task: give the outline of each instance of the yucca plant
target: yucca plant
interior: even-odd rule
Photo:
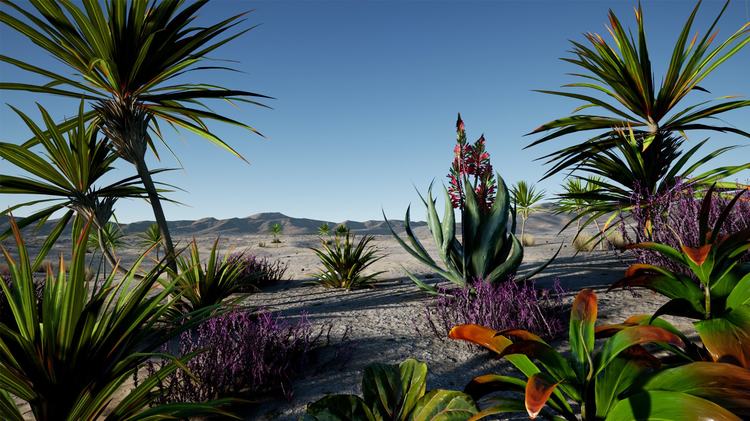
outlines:
[[[632,420],[636,419],[737,420],[750,414],[750,371],[725,363],[697,362],[666,368],[643,345],[658,344],[678,354],[686,347],[684,336],[660,324],[627,326],[618,330],[598,346],[595,340],[597,309],[597,299],[592,290],[584,289],[576,296],[571,311],[569,330],[570,357],[566,358],[535,334],[518,328],[499,331],[476,325],[460,325],[453,328],[448,336],[454,339],[465,340],[489,349],[508,361],[524,375],[525,379],[507,375],[489,374],[474,378],[464,390],[476,400],[496,392],[506,393],[489,398],[489,406],[471,419],[478,419],[502,413],[525,412],[532,418],[576,420]]]
[[[336,227],[335,232],[336,235],[345,235],[349,233],[350,231],[348,227],[344,224],[341,224]]]
[[[355,395],[329,395],[308,405],[306,420],[346,421],[350,420],[373,421],[377,420],[392,421],[426,421],[430,420],[463,421],[477,413],[476,405],[469,395],[456,391],[438,389],[427,392],[426,387],[426,380],[428,369],[425,363],[412,359],[408,359],[397,365],[373,364],[365,368],[362,383],[362,397]]]
[[[375,238],[370,235],[364,235],[355,245],[354,236],[348,232],[335,236],[332,244],[324,240],[321,241],[321,248],[310,248],[320,260],[322,267],[312,283],[330,288],[337,288],[354,289],[371,287],[377,280],[377,276],[383,273],[382,271],[368,274],[363,273],[370,266],[384,257],[380,255],[376,247],[370,244]]]
[[[513,203],[517,213],[521,218],[521,238],[523,242],[525,231],[525,225],[531,214],[538,210],[537,205],[540,201],[544,199],[545,194],[545,190],[537,191],[535,184],[530,184],[523,180],[522,180],[511,186],[511,194],[513,199]]]
[[[321,237],[326,237],[330,236],[331,232],[330,227],[328,223],[322,223],[318,229],[318,235]]]
[[[154,249],[156,259],[159,260],[160,255],[159,253],[163,246],[163,237],[160,230],[158,225],[154,223],[149,226],[143,233],[138,234],[139,239],[138,244],[141,247],[145,249]]]
[[[674,184],[676,175],[688,175],[727,149],[719,149],[688,167],[686,162],[703,141],[683,154],[681,147],[688,138],[686,134],[696,130],[734,133],[750,138],[750,133],[728,125],[713,123],[723,121],[718,117],[725,112],[748,107],[750,100],[723,97],[680,107],[687,96],[695,91],[708,92],[699,85],[720,65],[742,50],[750,41],[750,22],[745,24],[720,43],[712,46],[717,34],[716,27],[729,1],[701,37],[696,34],[690,41],[690,33],[701,2],[696,5],[679,34],[660,86],[656,83],[644,27],[644,19],[640,5],[636,8],[637,38],[624,28],[614,13],[610,11],[608,30],[614,41],[612,46],[600,35],[592,33],[585,34],[590,46],[573,40],[573,58],[563,58],[583,71],[572,74],[585,80],[564,86],[573,91],[539,91],[545,93],[583,101],[573,115],[556,119],[537,128],[532,133],[550,132],[528,146],[534,146],[568,135],[584,136],[578,144],[564,148],[543,157],[551,166],[545,177],[570,169],[601,175],[605,179],[592,197],[599,199],[600,207],[588,209],[586,214],[611,213],[630,205],[632,194],[656,194],[658,189]],[[743,165],[706,170],[695,181],[707,184],[748,167]],[[581,110],[601,109],[605,113],[579,114]]]
[[[641,287],[649,289],[667,297],[669,301],[656,312],[655,317],[663,314],[693,318],[697,320],[694,325],[703,343],[715,361],[729,362],[750,368],[750,312],[750,263],[742,263],[742,258],[750,249],[750,228],[728,235],[722,235],[722,227],[733,206],[747,193],[743,191],[737,194],[724,208],[713,226],[709,226],[708,220],[714,191],[713,187],[708,190],[702,202],[698,226],[698,244],[684,244],[681,238],[679,250],[667,245],[651,242],[639,243],[627,246],[632,249],[651,250],[687,270],[688,274],[675,272],[663,267],[647,264],[634,264],[629,267],[623,279],[611,287]]]
[[[443,278],[461,287],[477,279],[490,283],[503,282],[513,277],[519,281],[529,278],[545,268],[548,262],[530,273],[520,276],[515,275],[523,260],[523,245],[515,235],[516,221],[515,209],[511,207],[511,197],[502,178],[493,172],[489,154],[485,150],[483,135],[473,144],[467,143],[464,123],[459,115],[457,122],[457,144],[454,150],[455,154],[449,176],[450,188],[444,188],[445,208],[442,222],[436,210],[436,200],[432,194],[432,184],[428,189],[427,199],[419,194],[427,210],[427,223],[438,249],[444,267],[440,266],[429,254],[413,232],[410,219],[410,207],[407,208],[404,220],[404,228],[408,244],[397,234],[384,214],[385,219],[393,236],[406,251]],[[438,291],[407,271],[409,278],[423,290],[433,293]],[[461,216],[461,232],[457,233],[454,207],[460,210]],[[461,241],[456,237],[461,233]]]
[[[34,92],[87,100],[94,108],[81,117],[101,128],[119,156],[133,164],[146,190],[158,225],[163,235],[168,264],[175,271],[175,252],[157,189],[146,164],[146,149],[155,149],[152,135],[164,141],[159,122],[186,129],[239,156],[237,152],[209,130],[206,123],[210,121],[234,125],[258,133],[251,126],[211,111],[205,102],[212,99],[261,105],[255,99],[268,97],[251,92],[229,89],[213,84],[214,77],[198,83],[194,76],[196,71],[217,70],[232,70],[225,65],[205,64],[215,50],[245,33],[248,28],[226,37],[227,32],[242,24],[244,13],[213,23],[195,25],[194,21],[208,0],[198,0],[185,5],[185,0],[165,0],[156,2],[115,0],[84,0],[81,6],[71,1],[45,0],[32,0],[27,5],[8,0],[2,2],[16,14],[0,11],[0,22],[17,31],[72,70],[73,77],[61,75],[47,69],[6,56],[0,56],[3,62],[42,77],[50,82],[34,84],[2,82],[0,89]],[[77,124],[74,119],[60,123],[61,130]],[[39,142],[39,134],[26,145]]]
[[[91,226],[77,217],[74,221],[72,259],[67,265],[61,256],[57,274],[48,267],[41,313],[35,304],[34,281],[32,261],[15,221],[11,218],[11,227],[16,239],[18,260],[14,259],[6,249],[2,249],[9,267],[12,286],[0,283],[11,310],[14,323],[0,322],[0,417],[6,420],[20,421],[25,419],[16,406],[16,399],[28,403],[35,420],[119,420],[176,418],[213,413],[229,415],[216,409],[229,401],[217,401],[201,404],[151,406],[155,397],[153,390],[160,378],[181,368],[191,356],[175,360],[115,401],[115,395],[132,375],[156,355],[167,356],[156,351],[180,331],[165,324],[165,316],[176,305],[177,297],[169,298],[174,290],[174,283],[166,283],[163,289],[154,291],[160,271],[151,271],[139,280],[133,272],[144,257],[140,257],[128,274],[118,278],[114,272],[105,279],[101,288],[92,291],[86,277],[86,240]],[[194,313],[194,320],[200,320],[202,314]]]
[[[236,258],[230,258],[231,254],[226,254],[223,258],[218,255],[218,237],[213,244],[209,255],[204,264],[201,258],[197,243],[194,239],[189,246],[190,253],[188,257],[178,256],[177,261],[178,272],[171,274],[175,281],[173,291],[173,295],[179,299],[177,306],[185,313],[207,308],[216,307],[241,287],[240,279],[243,269],[243,260]]]
[[[87,246],[88,251],[94,251],[98,249],[103,242],[105,247],[110,250],[115,250],[123,246],[126,243],[124,239],[125,235],[117,222],[107,222],[103,227],[90,231]],[[101,234],[102,239],[98,238]]]
[[[281,243],[281,241],[279,237],[281,234],[283,230],[283,226],[279,223],[275,223],[270,226],[270,231],[273,237],[272,243]]]
[[[7,215],[16,210],[30,207],[36,209],[33,213],[17,223],[20,229],[33,224],[41,225],[54,215],[64,212],[45,241],[38,256],[45,256],[76,215],[86,219],[92,219],[97,227],[104,227],[113,215],[113,207],[117,200],[123,198],[147,198],[146,191],[141,187],[138,177],[130,177],[108,184],[101,183],[113,168],[113,164],[117,157],[105,141],[99,139],[97,126],[86,125],[82,103],[77,117],[66,131],[59,130],[49,114],[43,107],[38,106],[44,125],[41,127],[25,114],[15,110],[38,140],[41,151],[37,152],[31,148],[9,143],[0,143],[0,157],[8,162],[3,168],[16,167],[22,175],[0,174],[0,194],[19,194],[31,196],[35,199],[17,204],[1,212],[0,215]],[[104,243],[103,251],[113,265],[117,262]],[[33,264],[33,268],[38,268],[43,261],[38,258]],[[10,235],[9,228],[0,238]],[[152,175],[164,170],[151,171]]]

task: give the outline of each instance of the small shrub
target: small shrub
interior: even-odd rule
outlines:
[[[622,232],[616,231],[611,231],[606,235],[607,239],[608,248],[611,250],[622,250],[629,244]]]
[[[266,248],[267,246],[268,245],[264,242],[260,242],[259,241],[258,246],[262,248]]]
[[[524,247],[533,246],[536,244],[536,240],[534,236],[529,234],[524,234],[521,238],[521,242]]]
[[[589,252],[593,251],[597,243],[597,241],[592,235],[584,233],[580,233],[574,240],[572,244],[576,251],[581,252]]]
[[[312,283],[331,288],[338,288],[353,289],[370,287],[377,282],[376,278],[382,271],[366,275],[362,273],[371,265],[385,256],[379,255],[376,247],[369,245],[374,238],[370,235],[363,236],[355,246],[354,241],[354,236],[347,232],[344,234],[335,236],[333,245],[329,245],[325,241],[321,241],[322,249],[310,248],[319,258],[323,267],[321,271],[316,275],[316,280]]]
[[[193,376],[182,370],[175,371],[160,382],[157,403],[203,402],[220,397],[255,397],[260,393],[279,393],[291,399],[291,380],[306,362],[307,356],[317,339],[308,320],[303,316],[296,322],[291,322],[271,313],[263,311],[257,312],[244,309],[229,312],[213,318],[193,329],[180,334],[178,355],[184,356],[203,350],[185,365]],[[156,372],[169,361],[151,361],[147,368],[149,375]]]
[[[272,260],[268,258],[241,253],[230,255],[229,262],[237,262],[241,267],[237,282],[238,286],[236,292],[246,293],[258,291],[262,287],[274,284],[284,280],[285,274],[288,269],[288,264],[277,260]]]
[[[532,281],[520,282],[510,281],[492,285],[478,280],[464,288],[443,289],[425,309],[425,314],[429,325],[438,338],[444,338],[453,326],[464,324],[476,324],[486,326],[496,330],[517,327],[540,333],[543,337],[554,338],[564,331],[562,295],[564,291],[557,280],[551,290],[537,289]]]

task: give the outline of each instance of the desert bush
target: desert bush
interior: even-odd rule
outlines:
[[[412,359],[408,359],[397,365],[373,364],[365,368],[362,380],[362,396],[352,395],[329,395],[308,405],[306,420],[335,421],[363,420],[399,420],[466,420],[478,412],[476,404],[467,394],[456,391],[439,389],[428,391],[426,387],[427,367],[425,363]]]
[[[733,363],[750,368],[750,309],[750,262],[743,263],[742,259],[750,248],[750,227],[728,234],[724,226],[745,192],[738,193],[725,206],[717,208],[712,187],[706,194],[700,205],[695,231],[690,232],[692,240],[680,239],[678,248],[656,242],[646,242],[629,245],[631,249],[651,251],[680,269],[675,270],[662,266],[640,263],[632,265],[628,268],[623,279],[615,283],[613,287],[643,287],[663,295],[670,300],[656,311],[656,315],[664,314],[695,319],[694,325],[704,345],[714,360]],[[710,223],[710,214],[713,210],[720,213],[714,224]]]
[[[258,291],[262,287],[275,284],[285,279],[285,274],[288,269],[288,264],[284,263],[279,260],[272,260],[266,257],[260,257],[253,255],[242,253],[230,255],[229,262],[237,262],[241,267],[237,282],[238,286],[236,292],[246,293]]]
[[[314,284],[330,288],[337,288],[354,289],[370,287],[377,282],[377,276],[383,273],[382,271],[365,275],[364,270],[385,256],[378,254],[378,249],[370,244],[375,237],[368,235],[363,236],[355,246],[354,236],[347,231],[345,234],[337,234],[334,239],[333,244],[329,244],[325,241],[321,241],[321,249],[311,248],[321,261],[322,269],[315,277]]]
[[[317,339],[307,318],[303,316],[296,322],[288,321],[277,315],[264,311],[253,311],[246,309],[237,309],[212,318],[196,327],[181,334],[177,346],[177,355],[184,356],[199,353],[187,362],[186,367],[189,373],[183,370],[173,372],[159,382],[156,402],[163,404],[189,402],[203,402],[222,397],[256,397],[260,394],[280,393],[290,399],[292,391],[291,381],[304,365]],[[170,360],[152,360],[147,367],[148,375],[152,376],[168,364]],[[163,351],[170,351],[166,346]]]
[[[457,122],[457,144],[454,150],[455,154],[449,175],[449,188],[444,188],[445,206],[443,221],[438,217],[431,184],[426,199],[420,195],[427,210],[427,222],[445,268],[439,266],[417,239],[411,227],[409,207],[403,220],[408,243],[398,236],[384,215],[393,236],[404,249],[443,278],[461,287],[478,278],[490,283],[503,282],[515,276],[523,260],[523,245],[515,235],[516,217],[511,208],[511,196],[502,178],[493,171],[489,154],[485,149],[485,140],[482,135],[474,144],[468,144],[463,121],[459,115]],[[407,271],[409,278],[423,290],[435,293],[436,289]],[[461,241],[457,240],[454,207],[461,211]],[[529,278],[545,268],[544,264],[522,277]]]
[[[608,245],[608,249],[613,250],[623,250],[629,244],[624,234],[620,231],[610,231],[606,233],[606,240]]]
[[[533,235],[529,234],[523,234],[521,238],[521,242],[524,247],[528,247],[533,246],[536,244],[536,239]]]
[[[643,346],[654,343],[678,359],[685,352],[685,336],[656,319],[650,324],[625,326],[613,333],[608,325],[602,330],[596,327],[597,299],[592,290],[585,289],[578,294],[571,309],[569,327],[570,356],[561,354],[534,333],[520,329],[496,330],[473,324],[455,326],[448,335],[454,339],[465,340],[484,347],[504,358],[525,376],[488,374],[477,376],[464,389],[475,401],[494,393],[503,392],[502,398],[497,397],[480,413],[483,417],[509,412],[526,412],[532,418],[576,420],[691,419],[712,419],[737,420],[750,413],[747,403],[750,398],[750,371],[727,363],[693,362],[677,366],[661,366],[660,361]],[[606,340],[597,342],[596,337],[608,336]]]
[[[476,324],[499,330],[516,327],[538,332],[546,339],[551,339],[562,333],[564,325],[563,316],[563,303],[562,299],[564,291],[557,280],[551,290],[537,289],[532,281],[491,284],[478,280],[463,288],[442,289],[425,308],[426,319],[434,334],[439,338],[443,339],[453,326],[464,324]]]
[[[641,201],[635,196],[631,213],[632,229],[628,229],[627,221],[621,221],[623,231],[627,241],[632,243],[655,242],[678,249],[683,245],[694,247],[699,246],[701,231],[700,226],[702,205],[709,197],[706,222],[710,227],[716,223],[723,210],[729,205],[733,195],[713,193],[680,183],[661,195],[652,195]],[[731,235],[750,228],[750,191],[745,191],[729,211],[720,227],[719,236]],[[639,263],[650,264],[667,268],[672,271],[689,274],[684,265],[675,262],[656,251],[639,248],[630,248],[629,250]],[[750,253],[745,253],[744,261],[750,259]]]
[[[572,244],[576,251],[581,252],[590,252],[594,250],[597,243],[597,241],[592,235],[585,233],[579,233],[573,240]]]
[[[217,411],[216,406],[225,402],[217,401],[201,406],[187,404],[181,407],[156,406],[143,413],[153,402],[152,390],[158,378],[167,375],[189,360],[190,356],[166,364],[135,388],[123,389],[124,382],[142,367],[162,345],[178,334],[179,330],[164,324],[165,316],[175,305],[169,298],[175,283],[165,283],[162,289],[156,289],[159,270],[153,270],[137,278],[135,272],[144,258],[140,258],[127,274],[117,277],[115,273],[110,274],[98,289],[92,290],[86,279],[86,242],[90,226],[77,218],[73,224],[73,238],[79,239],[73,244],[72,259],[65,265],[61,264],[58,273],[49,270],[45,278],[43,312],[39,312],[34,302],[36,293],[32,261],[15,223],[11,218],[11,226],[17,239],[18,259],[6,258],[10,271],[11,286],[0,283],[11,309],[13,322],[0,321],[0,416],[5,420],[27,420],[19,411],[16,398],[29,404],[32,417],[38,421],[53,420],[94,420],[107,413],[107,419],[141,419],[146,415],[156,418],[180,418],[189,415],[198,416]],[[113,401],[117,391],[125,391],[119,400]],[[201,315],[191,314],[191,320],[199,320]]]
[[[168,269],[175,281],[173,296],[178,298],[178,307],[182,308],[183,312],[189,312],[218,305],[233,293],[240,288],[239,278],[242,272],[241,262],[231,259],[227,256],[221,258],[218,253],[218,238],[214,242],[204,266],[201,258],[196,240],[191,243],[189,257],[178,256],[176,262],[178,269],[177,274]]]

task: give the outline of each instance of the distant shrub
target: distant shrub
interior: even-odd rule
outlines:
[[[692,187],[679,184],[662,195],[652,196],[643,201],[634,201],[634,209],[631,214],[633,224],[632,229],[626,229],[623,222],[623,232],[629,242],[638,243],[646,241],[652,241],[668,245],[679,250],[681,244],[691,247],[699,247],[699,216],[702,202],[706,195],[706,190],[697,190]],[[746,190],[728,214],[720,232],[714,235],[729,235],[750,228],[750,192]],[[687,274],[684,268],[665,258],[660,254],[649,250],[634,249],[629,250],[639,263],[651,264],[664,267],[674,272]],[[713,226],[721,213],[737,191],[730,194],[716,192],[710,203],[708,226]],[[750,252],[747,252],[743,261],[750,261]]]
[[[378,254],[377,248],[369,244],[375,239],[370,235],[363,236],[355,245],[354,238],[348,231],[344,234],[336,234],[332,245],[322,240],[320,249],[312,248],[313,252],[317,255],[321,262],[322,268],[315,278],[314,283],[329,288],[338,288],[353,289],[370,287],[377,281],[376,277],[383,272],[378,272],[365,275],[364,271],[371,265],[384,257]]]
[[[248,254],[240,253],[235,253],[229,257],[228,262],[237,262],[241,268],[237,281],[238,287],[236,291],[244,293],[257,291],[263,287],[277,283],[283,280],[286,272],[288,269],[288,264],[280,261]]]
[[[619,231],[612,231],[606,234],[608,248],[611,250],[623,250],[628,243],[624,235]]]
[[[184,332],[179,339],[177,355],[182,356],[198,352],[197,356],[189,360],[186,365],[190,374],[182,370],[175,371],[160,381],[158,403],[202,402],[221,397],[231,397],[256,396],[260,393],[279,393],[287,398],[292,398],[291,379],[304,366],[307,356],[317,339],[307,318],[303,316],[296,322],[290,322],[277,315],[264,311],[256,312],[245,309],[232,311],[210,319],[192,330]],[[150,376],[169,362],[157,360],[149,363],[147,369]]]
[[[598,240],[593,237],[592,235],[584,233],[580,233],[574,240],[572,244],[576,251],[581,252],[589,252],[593,251],[597,244]]]
[[[525,247],[529,246],[533,246],[536,244],[536,240],[534,236],[529,234],[523,234],[521,238],[522,245]]]
[[[537,289],[532,281],[519,282],[511,281],[493,284],[477,280],[464,288],[440,289],[440,293],[425,308],[425,316],[430,327],[438,338],[445,338],[452,327],[461,324],[476,324],[499,330],[510,328],[518,328],[532,331],[548,339],[558,336],[564,329],[564,315],[562,297],[564,290],[556,280],[552,289]]]

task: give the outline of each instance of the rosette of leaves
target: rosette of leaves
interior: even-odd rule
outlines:
[[[585,289],[578,294],[572,306],[569,327],[570,357],[566,357],[533,333],[518,329],[497,331],[478,325],[458,325],[448,335],[453,339],[465,340],[489,349],[508,361],[524,375],[525,379],[510,375],[488,374],[474,378],[464,390],[475,399],[485,398],[490,404],[471,419],[478,419],[502,413],[525,412],[532,418],[578,420],[691,419],[736,420],[749,415],[750,389],[750,371],[730,364],[709,362],[694,362],[672,367],[663,367],[661,361],[649,352],[645,345],[656,344],[677,354],[683,352],[686,347],[684,336],[669,326],[658,322],[652,325],[635,324],[618,330],[603,342],[596,343],[597,298],[591,290]]]
[[[347,231],[343,234],[336,233],[332,242],[321,239],[321,249],[311,248],[320,260],[323,267],[312,283],[329,288],[337,288],[354,289],[371,287],[377,281],[376,277],[384,272],[381,271],[365,275],[363,272],[370,266],[384,257],[378,254],[377,248],[369,244],[375,239],[370,235],[365,235],[355,245],[354,236]]]
[[[362,396],[350,395],[329,395],[309,405],[304,419],[310,421],[316,420],[327,421],[364,420],[368,421],[383,420],[404,421],[408,420],[419,421],[437,420],[448,421],[463,421],[477,413],[477,407],[471,397],[464,393],[450,390],[440,390],[426,391],[427,364],[413,359],[408,359],[397,365],[375,364],[368,366],[365,370],[362,382]]]
[[[648,242],[634,244],[627,247],[654,251],[681,267],[689,270],[679,273],[660,266],[645,264],[634,264],[627,269],[625,277],[610,287],[640,287],[649,289],[667,297],[669,301],[655,313],[654,317],[664,314],[692,318],[698,320],[693,324],[714,361],[730,362],[750,369],[750,287],[750,263],[741,261],[750,248],[750,229],[744,229],[729,235],[722,235],[722,227],[735,204],[747,193],[742,190],[723,208],[713,227],[708,224],[714,190],[712,186],[701,203],[698,225],[698,245],[680,244],[680,250],[664,244]]]
[[[20,421],[33,417],[36,421],[57,420],[93,420],[180,419],[211,414],[232,416],[218,408],[233,401],[226,399],[196,404],[156,405],[154,390],[160,379],[182,368],[195,354],[177,358],[159,351],[164,344],[205,317],[206,312],[190,314],[190,321],[176,327],[164,324],[167,315],[175,306],[177,298],[169,298],[175,287],[174,282],[165,283],[161,289],[156,288],[162,265],[138,278],[135,272],[145,257],[141,256],[124,276],[112,271],[99,288],[92,288],[87,276],[86,244],[91,223],[84,223],[81,218],[73,218],[72,259],[66,262],[61,256],[57,271],[48,266],[45,278],[42,312],[36,304],[36,287],[33,263],[15,221],[11,217],[11,228],[15,236],[18,258],[14,259],[5,248],[1,247],[10,271],[10,283],[0,282],[11,312],[12,321],[0,320],[0,416],[3,420]],[[170,359],[160,370],[142,381],[136,388],[124,387],[128,380],[152,358],[157,356]],[[31,414],[22,414],[18,402],[28,402]]]
[[[431,184],[426,198],[419,194],[427,210],[427,223],[437,247],[443,268],[431,257],[412,230],[410,218],[410,206],[405,213],[404,224],[406,241],[397,234],[384,214],[385,219],[394,237],[406,251],[443,278],[461,287],[478,278],[490,283],[503,282],[512,277],[519,281],[529,278],[544,269],[549,262],[522,276],[515,276],[523,260],[524,250],[521,241],[515,236],[516,216],[508,189],[499,174],[493,173],[488,154],[484,150],[484,137],[480,137],[474,145],[467,144],[464,124],[459,115],[457,123],[458,143],[455,151],[456,155],[449,174],[450,188],[444,188],[445,207],[443,219],[439,217]],[[420,280],[410,272],[406,271],[411,280],[425,291],[436,293],[436,289]],[[459,208],[461,215],[461,230],[457,232],[454,208]],[[461,241],[456,237],[461,234]]]

